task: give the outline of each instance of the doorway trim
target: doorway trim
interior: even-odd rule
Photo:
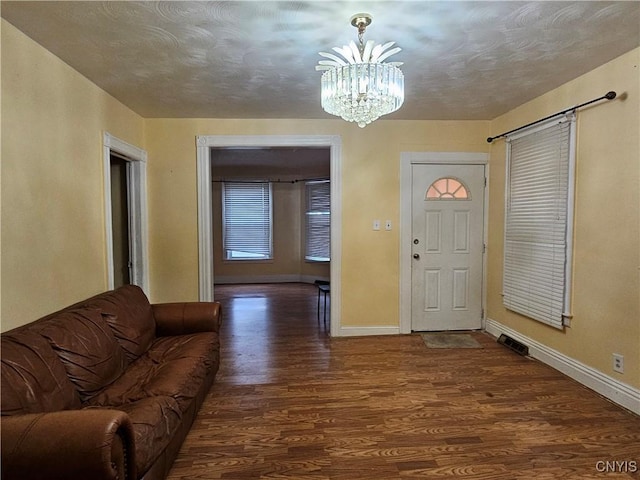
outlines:
[[[341,167],[341,137],[334,135],[202,135],[196,137],[197,163],[198,229],[199,279],[199,301],[214,301],[213,233],[211,148],[308,147],[328,147],[330,151],[331,206],[331,266],[330,273],[331,291],[330,314],[330,332],[339,332],[341,307],[340,295],[341,263]]]
[[[148,228],[147,194],[146,181],[147,176],[146,172],[147,152],[116,137],[104,131],[103,140],[104,198],[107,274],[107,289],[114,289],[113,240],[111,196],[111,183],[110,160],[112,152],[127,159],[129,209],[131,244],[130,254],[132,266],[131,277],[131,283],[140,286],[147,295],[149,295]]]
[[[487,245],[488,217],[488,203],[489,153],[453,152],[402,152],[400,160],[400,306],[400,334],[408,334],[412,332],[411,315],[411,296],[412,292],[411,285],[411,244],[412,222],[412,164],[435,164],[462,165],[479,164],[485,166],[485,178],[487,182],[484,197],[483,244]],[[485,327],[486,283],[486,250],[483,255],[482,298],[482,309],[483,313],[482,326]]]

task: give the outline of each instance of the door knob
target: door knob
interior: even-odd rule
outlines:
[[[421,256],[417,253],[414,253],[413,256],[414,259],[419,259],[420,257]]]

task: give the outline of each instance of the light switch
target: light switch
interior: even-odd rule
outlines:
[[[373,230],[377,231],[380,230],[380,220],[377,220],[377,219],[373,221]]]
[[[385,225],[385,230],[390,231],[392,229],[392,225],[390,220],[386,220]]]

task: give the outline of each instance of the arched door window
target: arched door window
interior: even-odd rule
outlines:
[[[433,182],[427,190],[425,200],[470,200],[471,196],[469,191],[465,185],[458,179],[451,177],[443,177]]]

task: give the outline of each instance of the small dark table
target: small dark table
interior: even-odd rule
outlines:
[[[330,286],[329,282],[321,281],[317,281],[313,283],[315,283],[318,288],[317,313],[318,323],[320,319],[320,295],[323,294],[323,324],[326,329],[327,300],[327,296],[330,292]]]

